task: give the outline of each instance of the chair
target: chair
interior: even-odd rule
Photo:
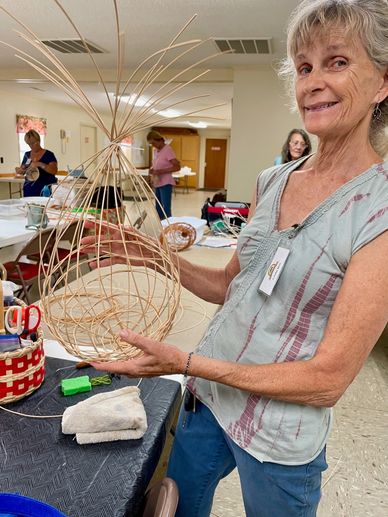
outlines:
[[[67,242],[71,243],[74,242],[78,242],[82,236],[82,229],[78,225],[78,221],[75,221],[67,225],[66,229],[62,230],[61,229],[57,230],[57,234],[60,238],[60,242]],[[62,261],[68,258],[70,254],[70,249],[58,247],[56,250],[57,254],[57,260]],[[73,261],[77,259],[77,254],[73,251],[70,261]],[[84,252],[80,252],[79,256],[87,259],[88,255]]]
[[[145,496],[145,506],[143,512],[142,517],[174,517],[177,507],[179,499],[179,494],[177,486],[173,479],[165,477],[148,491]]]
[[[0,261],[0,280],[6,280],[7,278],[7,272],[2,263]]]
[[[61,247],[57,246],[55,250],[55,264],[60,263],[58,272],[62,277],[69,264],[80,260],[82,264],[86,263],[90,272],[88,253],[82,252],[77,253],[76,249],[71,250],[65,247]],[[79,222],[75,221],[68,224],[66,228],[57,229],[55,234],[52,234],[52,242],[50,242],[50,254],[54,252],[53,248],[57,238],[59,237],[61,242],[67,242],[71,243],[80,241],[82,230],[78,225]],[[38,262],[42,260],[39,253],[35,253],[33,254],[29,254],[27,258],[32,261]],[[50,255],[45,254],[44,261],[45,265],[49,264]],[[59,286],[63,286],[63,282],[61,282]]]
[[[20,252],[15,260],[2,264],[7,272],[7,279],[22,286],[16,294],[29,304],[31,304],[30,293],[31,287],[43,277],[47,268],[46,264],[51,253],[54,243],[52,228],[48,228],[35,234],[28,242]],[[39,258],[39,262],[26,262],[23,258],[27,260],[29,256],[34,256]]]
[[[60,271],[61,277],[65,271],[61,267],[67,263],[67,266],[79,260],[80,260],[82,264],[86,263],[90,272],[90,269],[88,260],[89,258],[88,254],[82,251],[78,253],[76,247],[71,250],[65,247],[58,247],[55,250],[57,263],[61,263]],[[63,229],[57,229],[56,238],[60,237],[60,242],[67,242],[71,244],[73,243],[79,242],[82,236],[82,228],[79,226],[77,221],[69,223],[67,227]]]
[[[67,164],[68,175],[71,177],[78,178],[82,178],[82,179],[86,178],[86,176],[84,170],[84,166],[82,165],[78,168],[77,169],[73,169],[68,165]]]

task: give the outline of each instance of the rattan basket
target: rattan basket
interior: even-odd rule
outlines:
[[[38,339],[29,346],[12,351],[0,353],[0,404],[5,404],[16,401],[30,394],[40,387],[44,379],[45,365],[45,359],[43,345],[43,335],[40,326],[37,331]],[[25,303],[15,298],[14,303],[25,307]]]

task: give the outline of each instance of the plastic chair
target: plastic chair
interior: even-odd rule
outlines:
[[[78,222],[74,221],[67,226],[66,229],[59,229],[57,234],[60,238],[60,242],[67,242],[71,243],[79,241],[82,236],[81,234],[82,232],[81,228],[78,226]],[[70,254],[70,250],[66,248],[59,247],[56,249],[57,255],[57,259],[60,261],[64,260],[68,258]],[[73,252],[69,260],[73,261],[77,259],[77,253]],[[87,260],[88,256],[86,253],[82,252],[78,255],[86,260]]]
[[[148,491],[145,496],[145,505],[142,517],[174,517],[175,515],[179,499],[178,487],[173,479],[165,477]]]
[[[55,250],[55,263],[60,263],[58,270],[58,274],[62,277],[69,266],[79,260],[81,264],[87,264],[87,270],[90,271],[89,260],[88,254],[84,252],[77,253],[76,248],[71,250],[65,247],[61,247],[57,246]],[[80,240],[81,236],[81,229],[78,225],[77,221],[68,224],[66,228],[58,229],[52,235],[50,245],[50,250],[51,254],[54,252],[53,247],[58,237],[60,238],[60,242],[68,242],[71,244]],[[37,262],[41,260],[39,253],[38,253],[28,255],[27,259]],[[62,282],[58,283],[58,287],[62,287],[65,283]],[[46,253],[44,260],[51,258]],[[48,260],[44,263],[48,265]]]
[[[72,177],[79,178],[86,178],[86,176],[84,171],[84,167],[82,164],[79,168],[73,169],[68,165],[67,164],[68,175]]]
[[[32,286],[42,278],[47,268],[46,262],[51,253],[54,243],[52,227],[36,233],[28,242],[20,252],[15,260],[2,264],[7,272],[7,279],[22,286],[16,295],[28,303],[32,303],[29,293]],[[22,258],[26,259],[31,256],[38,257],[38,262],[27,262]]]

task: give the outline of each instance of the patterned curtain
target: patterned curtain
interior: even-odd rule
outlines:
[[[47,129],[47,119],[44,118],[34,117],[26,115],[16,115],[16,129],[17,133],[25,133],[32,129],[36,131],[41,135],[46,135]]]
[[[133,136],[131,135],[129,136],[128,136],[122,139],[120,142],[121,143],[130,145],[133,144]]]

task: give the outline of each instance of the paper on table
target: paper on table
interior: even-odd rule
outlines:
[[[196,245],[215,248],[224,247],[231,247],[237,244],[237,240],[233,238],[213,237],[207,237],[200,242]]]

